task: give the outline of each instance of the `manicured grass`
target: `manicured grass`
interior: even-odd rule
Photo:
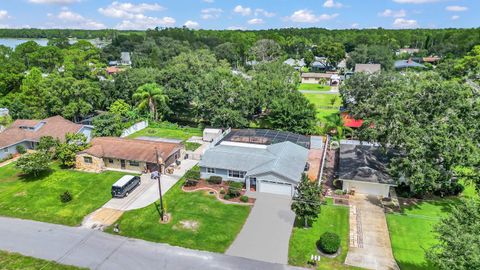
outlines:
[[[0,251],[0,269],[5,270],[34,270],[38,269],[61,270],[75,270],[84,269],[86,268],[81,268],[59,264],[55,262],[51,261],[44,260],[22,255],[17,253],[12,253],[4,251]]]
[[[302,83],[301,83],[298,88],[298,90],[316,91],[330,91],[331,87],[327,85],[318,84]]]
[[[193,136],[202,136],[202,130],[199,128],[185,127],[181,127],[175,124],[170,123],[166,122],[160,123],[153,123],[148,127],[129,136],[129,138],[135,138],[143,136],[166,138],[186,140]]]
[[[185,142],[185,147],[187,151],[194,151],[200,147],[201,145],[200,143],[190,142]]]
[[[460,198],[445,198],[436,200],[424,200],[412,205],[406,206],[402,208],[403,214],[387,214],[387,221],[391,239],[393,252],[396,260],[401,269],[424,270],[435,269],[428,265],[425,256],[425,251],[437,243],[436,237],[433,231],[434,226],[438,223],[440,219],[450,213],[455,205],[459,202]],[[467,185],[462,197],[469,198],[477,197],[472,185]]]
[[[216,252],[225,252],[240,231],[250,211],[250,206],[232,205],[224,204],[216,199],[214,195],[210,195],[205,191],[186,193],[180,189],[186,178],[182,178],[175,186],[171,188],[164,197],[167,207],[167,212],[172,215],[172,220],[167,224],[159,224],[159,216],[155,203],[149,206],[141,209],[126,212],[119,221],[120,234],[131,237],[144,239],[149,241],[162,242],[177,246],[209,251]],[[197,224],[196,228],[186,228],[182,223],[188,222]],[[193,170],[199,170],[195,166]],[[111,232],[111,227],[107,231]]]
[[[344,264],[345,259],[348,251],[349,241],[349,207],[330,205],[331,201],[327,201],[328,205],[322,206],[320,215],[310,228],[306,229],[303,228],[301,222],[295,222],[297,223],[292,232],[289,249],[289,264],[300,266],[306,266],[312,254],[317,255],[316,243],[324,232],[332,232],[338,234],[341,239],[341,244],[342,252],[337,258],[330,258],[322,257],[317,269],[358,269]]]
[[[308,93],[304,93],[304,95],[310,102],[314,104],[317,110],[317,118],[323,122],[327,122],[329,117],[338,113],[339,112],[338,107],[342,106],[342,101],[339,94],[328,94]],[[332,106],[332,100],[335,99],[335,101]]]
[[[68,225],[78,225],[82,222],[83,217],[100,207],[111,198],[110,190],[113,183],[125,174],[124,173],[114,172],[105,172],[99,174],[60,169],[59,164],[54,164],[50,172],[37,177],[32,177],[22,176],[13,163],[1,168],[0,169],[0,215]],[[68,190],[73,196],[73,200],[67,203],[61,203],[59,195]]]

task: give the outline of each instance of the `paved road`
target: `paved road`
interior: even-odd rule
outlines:
[[[170,270],[185,269],[193,270],[216,269],[256,269],[260,270],[267,269],[296,269],[285,265],[273,264],[220,254],[193,250],[171,246],[164,244],[154,243],[107,234],[99,231],[75,227],[70,227],[32,221],[0,217],[0,249],[48,260],[53,260],[65,264],[94,269],[117,270],[127,269],[131,270],[166,269]]]
[[[357,194],[350,200],[353,208],[354,206],[357,211],[350,211],[350,238],[351,240],[345,263],[354,266],[369,269],[384,270],[399,269],[393,256],[386,219],[381,203],[376,196]]]
[[[254,206],[244,226],[234,242],[227,251],[226,254],[236,256],[274,263],[288,264],[288,253],[289,241],[294,221],[295,215],[290,209],[291,197],[266,194],[262,193],[257,193],[257,198]]]

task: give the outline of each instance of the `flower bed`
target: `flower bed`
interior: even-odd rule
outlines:
[[[190,186],[184,185],[183,190],[188,192],[192,191],[205,190],[211,190],[216,192],[218,200],[224,201],[242,204],[252,204],[255,202],[255,198],[248,198],[248,201],[245,202],[241,200],[241,197],[246,195],[246,190],[241,188],[240,195],[236,197],[230,198],[225,199],[225,195],[227,195],[230,187],[228,183],[223,181],[219,184],[212,184],[207,181],[203,179],[199,180],[189,180],[192,181],[196,181],[196,185]]]

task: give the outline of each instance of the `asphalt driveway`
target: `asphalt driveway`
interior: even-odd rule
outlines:
[[[376,196],[357,194],[350,200],[351,205],[350,214],[350,246],[345,263],[354,266],[369,269],[384,270],[399,269],[393,256],[389,234],[384,212],[380,201]]]
[[[288,264],[288,253],[289,241],[292,229],[294,223],[295,215],[290,209],[291,201],[290,197],[276,195],[264,194],[259,193],[254,206],[243,228],[235,240],[225,254],[274,263]]]

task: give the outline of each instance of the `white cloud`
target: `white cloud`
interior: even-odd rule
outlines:
[[[69,10],[63,10],[55,16],[52,14],[47,14],[48,17],[54,17],[62,21],[67,23],[66,25],[62,25],[62,27],[68,28],[89,29],[102,29],[107,27],[104,24],[85,17],[77,13],[73,12]]]
[[[234,9],[233,11],[236,13],[238,13],[242,15],[243,16],[248,16],[252,14],[252,9],[248,7],[244,7],[240,5],[237,5]]]
[[[467,11],[468,9],[468,7],[462,6],[447,6],[445,9],[448,11],[456,12],[460,12]]]
[[[220,17],[221,13],[223,13],[223,10],[219,8],[206,8],[201,10],[202,15],[200,16],[204,19],[211,19]]]
[[[410,19],[412,20],[401,18],[396,18],[393,24],[394,27],[399,28],[413,28],[418,27],[418,24],[416,20]]]
[[[189,20],[185,22],[184,25],[184,26],[188,28],[195,29],[199,28],[199,26],[200,26],[198,22]]]
[[[247,23],[251,25],[255,25],[262,24],[264,23],[263,19],[257,18],[253,18],[255,19],[248,20]]]
[[[30,3],[41,4],[70,4],[78,2],[80,2],[80,0],[29,0]]]
[[[379,16],[386,17],[391,17],[398,18],[405,17],[406,15],[406,11],[402,9],[397,11],[389,9],[386,9],[382,12],[378,13]]]
[[[256,9],[255,10],[254,15],[257,16],[274,17],[275,15],[275,13],[271,12],[269,12],[263,9],[258,8]]]
[[[444,0],[393,0],[394,2],[404,4],[418,4],[433,3],[442,1]]]
[[[351,26],[351,28],[355,29],[359,28],[360,24],[359,26],[359,23],[353,23]]]
[[[323,5],[324,7],[329,8],[339,8],[343,7],[343,4],[339,2],[335,2],[334,0],[326,0]]]
[[[125,30],[143,30],[148,28],[152,29],[159,26],[165,27],[169,27],[175,25],[176,21],[174,18],[170,17],[165,17],[161,18],[144,16],[142,19],[128,20],[124,20],[119,24],[115,27],[118,29]]]
[[[202,0],[203,2],[208,3],[214,3],[214,0]]]
[[[451,18],[451,20],[457,20],[461,17],[457,15],[453,15]]]
[[[160,11],[165,9],[165,8],[156,3],[152,4],[144,3],[135,4],[129,3],[122,3],[115,1],[108,6],[104,8],[99,8],[98,11],[102,14],[108,17],[117,18],[128,19],[141,18],[145,12],[154,11]]]
[[[295,11],[289,18],[291,21],[299,23],[313,23],[326,20],[330,20],[335,18],[339,15],[338,13],[332,14],[326,14],[316,15],[311,11],[306,9],[302,9],[302,10]]]
[[[230,30],[244,30],[247,28],[240,26],[231,26],[226,29]]]
[[[0,20],[1,20],[5,19],[10,18],[10,17],[7,11],[5,10],[0,10]]]

